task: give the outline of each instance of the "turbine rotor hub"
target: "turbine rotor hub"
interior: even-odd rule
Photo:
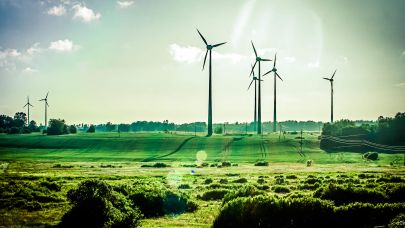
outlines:
[[[261,58],[260,57],[256,57],[256,61],[261,61]]]
[[[211,45],[207,45],[207,49],[210,50],[214,47]]]
[[[272,69],[273,72],[277,72],[277,69],[275,68]]]

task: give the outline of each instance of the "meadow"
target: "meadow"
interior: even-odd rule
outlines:
[[[367,207],[368,212],[373,213],[378,210],[366,205],[385,205],[378,209],[385,216],[381,220],[369,221],[369,228],[373,225],[385,225],[397,214],[404,211],[405,170],[402,165],[403,154],[379,154],[379,159],[375,161],[365,161],[360,153],[349,152],[339,153],[327,153],[319,148],[318,133],[303,133],[303,155],[298,153],[298,134],[286,134],[285,138],[277,134],[255,135],[215,135],[211,137],[197,136],[185,134],[153,133],[99,133],[90,134],[80,133],[75,135],[47,136],[38,134],[20,135],[0,135],[0,187],[1,193],[0,226],[7,227],[34,226],[56,226],[72,207],[67,198],[69,190],[75,189],[84,181],[97,179],[108,185],[123,197],[133,201],[139,186],[154,186],[148,190],[154,192],[163,189],[155,195],[173,194],[184,200],[186,207],[181,211],[164,210],[159,214],[148,215],[148,207],[141,207],[144,216],[138,224],[143,227],[217,227],[232,226],[232,222],[227,220],[227,215],[234,217],[233,221],[242,224],[247,221],[239,220],[232,213],[244,214],[231,207],[238,204],[238,209],[242,210],[255,200],[276,200],[281,206],[284,199],[299,204],[301,198],[318,199],[324,202],[332,202],[331,210],[343,217],[353,206],[347,206],[354,202],[359,208]],[[307,160],[312,160],[312,166],[307,166]],[[245,202],[246,196],[253,201]],[[253,227],[259,225],[252,223]]]

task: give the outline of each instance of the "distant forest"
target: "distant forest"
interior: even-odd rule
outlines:
[[[394,153],[399,152],[404,152],[405,144],[405,113],[398,113],[393,117],[384,117],[380,116],[374,124],[366,123],[359,125],[352,121],[348,120],[342,120],[335,122],[332,124],[328,123],[324,124],[321,137],[320,148],[329,151],[375,151],[390,152]]]

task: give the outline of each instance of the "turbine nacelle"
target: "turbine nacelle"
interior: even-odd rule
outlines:
[[[206,46],[208,50],[209,50],[213,49],[213,45],[208,45]]]
[[[260,57],[256,57],[256,61],[261,61],[262,59]]]

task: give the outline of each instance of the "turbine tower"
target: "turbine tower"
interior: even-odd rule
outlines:
[[[256,76],[255,77],[254,70],[251,75],[253,74],[253,77],[251,83],[249,85],[248,90],[249,90],[253,82],[254,82],[254,131],[256,131],[257,123],[257,81],[259,80]],[[253,65],[250,66],[253,67]],[[261,81],[263,81],[262,79]]]
[[[208,108],[208,132],[207,136],[211,136],[212,134],[212,49],[216,47],[220,46],[226,43],[227,42],[219,43],[214,45],[208,44],[206,40],[197,28],[198,35],[199,34],[203,41],[206,46],[207,50],[204,59],[204,61],[202,70],[204,70],[205,64],[207,57],[209,51],[209,89]]]
[[[277,116],[276,107],[277,109],[276,102],[276,87],[277,77],[282,81],[283,81],[279,74],[277,73],[276,62],[277,53],[276,52],[274,62],[272,70],[269,71],[262,76],[264,76],[272,72],[274,72],[274,105],[273,122],[273,132],[276,132],[277,130]]]
[[[27,107],[28,111],[27,112],[28,117],[27,115],[27,127],[30,123],[30,118],[29,120],[30,114],[30,106],[33,107],[33,105],[29,102],[29,98],[27,95],[27,102],[24,106],[24,107],[22,108]]]
[[[44,126],[46,130],[47,126],[47,107],[49,107],[47,98],[49,93],[49,92],[47,93],[45,98],[38,100],[40,101],[44,101],[45,109],[45,124]]]
[[[261,134],[262,132],[261,112],[261,65],[261,61],[272,61],[272,60],[259,57],[256,50],[254,45],[252,41],[251,41],[253,49],[255,54],[256,60],[253,66],[250,74],[252,74],[257,63],[258,63],[258,102],[257,127],[257,134]]]
[[[333,79],[337,70],[335,70],[331,78],[322,78],[329,81],[331,86],[331,123],[333,123],[333,83],[334,79]]]

